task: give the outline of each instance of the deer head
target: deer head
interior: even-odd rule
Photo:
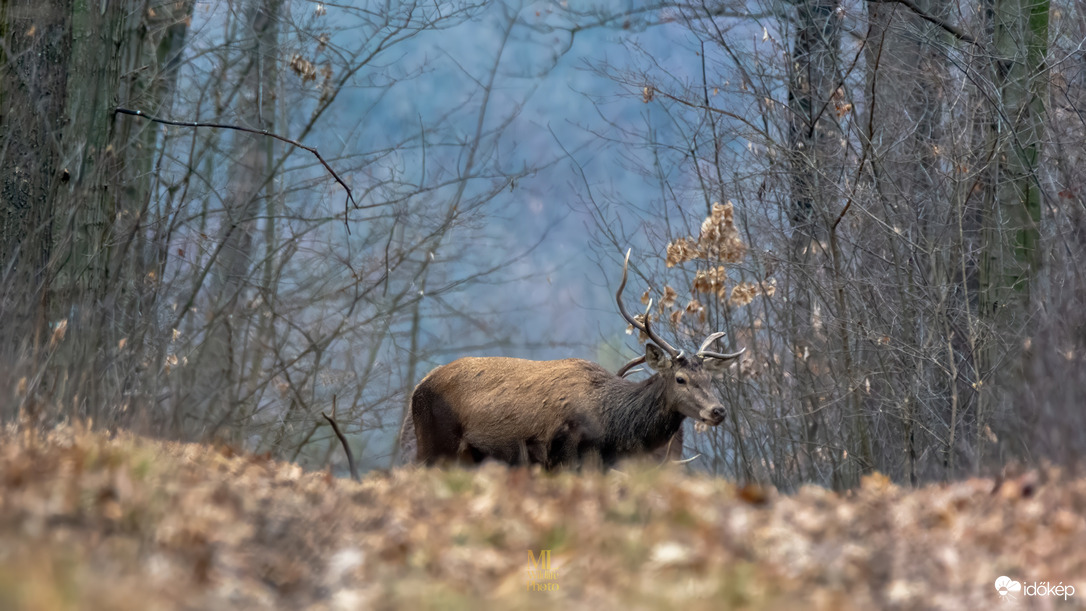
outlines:
[[[722,422],[726,414],[713,389],[712,380],[713,375],[724,371],[745,349],[732,353],[721,353],[709,351],[711,344],[725,336],[725,332],[716,332],[708,335],[694,354],[688,355],[683,351],[675,348],[654,332],[651,326],[649,313],[653,304],[650,298],[642,322],[630,315],[622,301],[622,294],[627,281],[630,252],[628,249],[624,261],[622,279],[616,292],[616,300],[621,314],[633,327],[645,333],[649,340],[646,344],[646,354],[626,364],[617,374],[621,377],[637,364],[644,363],[661,375],[667,407],[706,425],[715,426]]]

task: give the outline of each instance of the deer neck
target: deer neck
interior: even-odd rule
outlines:
[[[670,410],[665,400],[665,382],[658,373],[641,382],[623,381],[620,388],[615,389],[614,402],[607,411],[606,445],[618,457],[654,450],[667,442],[680,429],[684,417],[681,413]]]

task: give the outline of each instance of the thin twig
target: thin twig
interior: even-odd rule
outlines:
[[[344,448],[346,455],[351,476],[353,480],[360,481],[351,450],[347,440],[340,430],[335,420],[336,408],[336,397],[333,395],[333,407],[331,416],[323,412],[321,415],[328,421]]]
[[[357,209],[358,205],[353,198],[352,191],[348,186],[324,159],[316,148],[310,147],[293,140],[266,130],[258,130],[235,125],[216,123],[181,121],[162,119],[145,113],[139,110],[133,110],[120,107],[114,108],[114,114],[124,114],[144,118],[150,121],[167,125],[197,128],[201,127],[227,129],[271,137],[291,145],[305,150],[313,154],[339,184],[346,190],[347,198],[345,205],[345,224],[347,220],[346,216],[349,211],[348,203],[353,203]]]

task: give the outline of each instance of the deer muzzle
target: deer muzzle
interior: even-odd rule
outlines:
[[[718,405],[716,406],[702,411],[700,415],[700,420],[704,423],[711,426],[717,426],[723,421],[726,415],[726,412],[723,406]]]

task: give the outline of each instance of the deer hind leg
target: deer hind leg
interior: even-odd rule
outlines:
[[[459,464],[466,466],[476,465],[482,462],[491,456],[487,453],[471,444],[466,438],[461,438],[458,447],[456,454],[456,459]]]
[[[534,437],[526,442],[520,442],[522,450],[521,455],[521,464],[528,466],[534,464],[538,464],[548,468],[551,460],[550,455],[550,448],[551,444],[546,443],[537,437]]]
[[[411,411],[417,439],[417,461],[426,465],[433,465],[439,462],[458,459],[461,452],[462,426],[448,403],[421,384],[412,394]]]

